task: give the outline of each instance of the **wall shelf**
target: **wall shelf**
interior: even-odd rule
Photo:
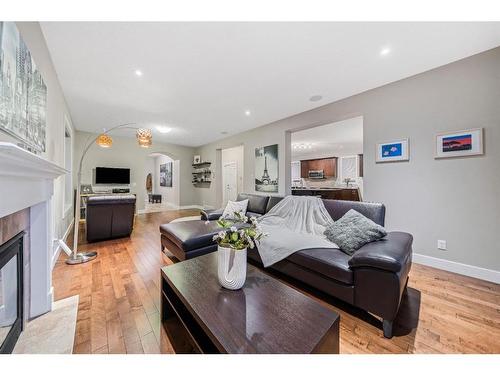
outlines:
[[[198,168],[206,166],[210,166],[211,164],[211,162],[199,162],[201,163],[192,164],[193,167]]]
[[[193,163],[192,166],[195,169],[192,173],[193,177],[192,184],[196,187],[200,187],[209,185],[212,181],[210,179],[212,172],[209,168],[211,167],[211,162],[206,161],[198,163]]]

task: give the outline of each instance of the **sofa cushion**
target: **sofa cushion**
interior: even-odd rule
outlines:
[[[249,200],[247,199],[245,200],[237,201],[233,201],[229,200],[223,212],[221,217],[225,219],[234,220],[236,220],[236,213],[240,213],[245,216],[247,209]]]
[[[247,208],[247,212],[257,213],[262,215],[266,213],[267,203],[268,205],[269,196],[263,196],[254,194],[240,193],[237,198],[237,201],[240,201],[248,199],[249,200]]]
[[[283,197],[275,196],[270,196],[268,202],[266,209],[266,213],[270,211],[273,207],[283,199]]]
[[[287,260],[310,270],[321,274],[327,277],[346,284],[353,284],[353,273],[349,267],[348,260],[349,262],[350,256],[337,249],[318,248],[314,249],[307,249],[298,251],[286,258]]]
[[[221,230],[216,221],[212,221],[208,222],[200,220],[193,220],[191,221],[184,221],[165,224],[160,225],[160,230],[161,234],[167,237],[171,242],[175,243],[178,247],[187,252],[214,244],[213,237],[217,232]]]
[[[354,254],[354,252],[366,244],[383,238],[387,234],[384,228],[353,209],[351,209],[341,218],[329,226],[327,228],[324,233],[328,240],[338,245],[342,251],[350,255]]]
[[[346,213],[350,210],[353,209],[360,213],[369,219],[382,226],[384,226],[385,212],[385,206],[380,203],[362,202],[350,201],[338,200],[322,199],[326,209],[330,215],[335,221],[340,219]]]

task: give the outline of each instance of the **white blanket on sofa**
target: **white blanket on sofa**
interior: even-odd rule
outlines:
[[[337,245],[327,239],[323,234],[327,226],[334,222],[328,213],[321,199],[316,197],[298,196],[287,196],[277,204],[266,214],[257,220],[267,236],[262,239],[257,247],[264,266],[267,267],[300,250],[311,248],[331,248],[338,249]]]

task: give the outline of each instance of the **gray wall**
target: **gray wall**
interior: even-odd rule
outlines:
[[[245,145],[244,178],[244,190],[254,193],[254,147],[279,143],[280,167],[279,195],[289,191],[290,131],[333,122],[357,116],[364,116],[364,200],[382,202],[387,206],[386,225],[390,230],[403,230],[415,235],[414,249],[416,253],[500,271],[500,244],[496,237],[500,225],[500,150],[497,146],[500,142],[500,47],[460,61],[288,118],[200,147],[197,151],[204,160],[216,161],[216,150],[241,144]],[[438,131],[457,130],[484,126],[485,132],[485,156],[439,160],[434,160],[434,136]],[[405,137],[410,139],[410,162],[376,164],[374,155],[377,142],[390,141]],[[208,188],[198,190],[198,203],[218,205],[217,183]],[[448,251],[437,250],[437,239],[447,240]],[[216,165],[216,173],[221,173]]]
[[[131,192],[137,194],[137,209],[140,210],[144,209],[144,202],[146,198],[146,190],[145,183],[148,170],[148,164],[149,154],[154,153],[161,153],[169,156],[175,160],[179,160],[180,170],[180,205],[190,205],[198,200],[191,182],[191,166],[194,154],[194,149],[190,147],[158,143],[153,139],[153,146],[149,148],[145,148],[139,147],[135,138],[117,137],[111,134],[113,141],[112,147],[107,149],[94,145],[89,150],[84,160],[82,168],[82,183],[87,184],[92,183],[92,171],[97,166],[131,168]],[[77,131],[76,134],[74,168],[75,172],[74,176],[76,181],[77,164],[80,160],[83,148],[90,136],[94,137],[97,135],[85,132]]]
[[[71,118],[58,79],[41,30],[37,22],[17,22],[16,24],[36,63],[41,72],[47,87],[47,108],[46,119],[47,123],[46,136],[46,152],[41,156],[57,164],[64,168],[64,131],[65,115],[69,123],[72,133]],[[53,238],[62,238],[68,228],[71,224],[73,216],[73,212],[71,208],[64,212],[63,204],[64,202],[64,175],[54,181],[54,194],[52,202],[53,220],[54,229],[52,234]],[[0,141],[6,141],[16,143],[20,142],[0,131]]]

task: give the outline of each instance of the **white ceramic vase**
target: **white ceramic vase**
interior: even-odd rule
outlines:
[[[221,286],[227,289],[234,290],[242,288],[246,280],[247,262],[247,249],[237,250],[229,248],[218,246],[218,279]]]

